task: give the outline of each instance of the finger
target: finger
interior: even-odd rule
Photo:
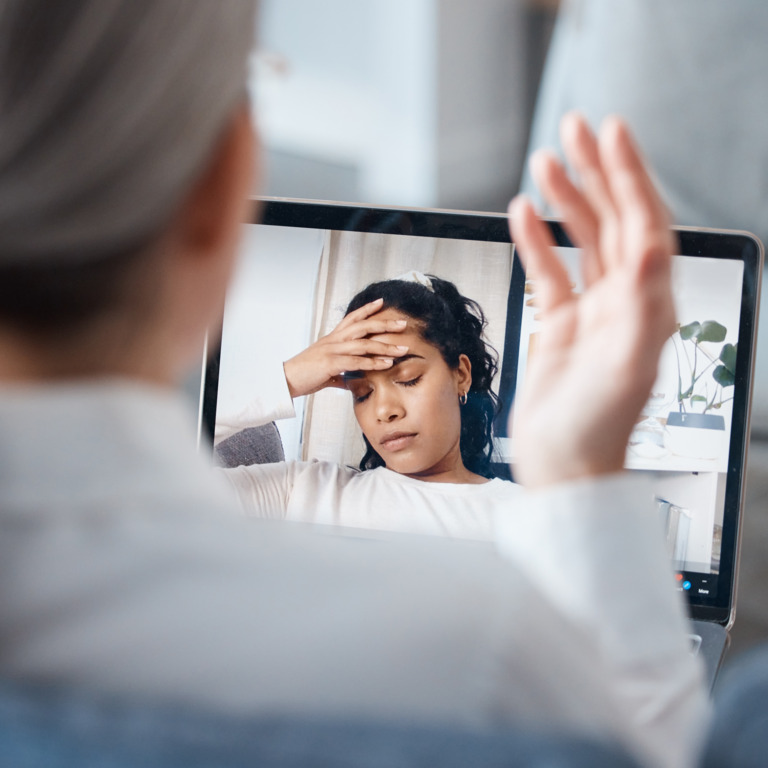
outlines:
[[[388,320],[378,319],[374,318],[368,318],[358,321],[346,328],[342,329],[340,335],[346,339],[353,339],[366,337],[379,334],[402,333],[407,327],[407,320]]]
[[[670,216],[654,185],[649,173],[626,125],[616,117],[606,119],[601,130],[599,147],[607,177],[622,220],[622,231],[623,251],[638,269],[665,267],[670,261],[675,245],[674,235],[670,228]]]
[[[381,334],[374,334],[365,338],[372,341],[379,342],[389,345],[395,345],[397,341],[397,338],[388,333]],[[408,352],[402,352],[397,355],[402,356]],[[409,348],[402,344],[402,348],[406,350]],[[401,344],[396,346],[401,347]]]
[[[547,226],[537,215],[530,201],[523,196],[518,196],[510,203],[509,212],[510,231],[518,253],[529,276],[536,281],[536,293],[537,305],[546,312],[572,297],[570,277],[554,251],[555,244]]]
[[[365,338],[336,343],[327,350],[336,358],[343,356],[372,356],[401,357],[407,354],[409,348],[405,345],[396,345],[377,339]]]
[[[370,357],[351,356],[338,358],[343,365],[340,371],[340,374],[384,370],[392,367],[394,363],[394,358],[385,356],[372,356]]]
[[[343,329],[378,312],[381,308],[383,304],[383,299],[380,298],[368,303],[347,314],[337,326],[335,330]]]
[[[602,268],[599,256],[599,233],[597,216],[583,194],[571,181],[562,165],[552,153],[547,151],[538,151],[532,157],[530,163],[531,173],[538,187],[547,201],[556,207],[563,219],[563,226],[573,243],[582,249],[582,269],[585,287],[592,285],[602,274]]]
[[[613,212],[614,207],[610,188],[602,169],[597,140],[583,116],[576,112],[570,112],[563,117],[560,127],[561,142],[567,159],[578,176],[580,184],[589,203],[598,216]]]
[[[343,358],[341,361],[346,363],[339,373],[329,378],[327,382],[327,386],[349,389],[349,379],[355,380],[355,374],[364,374],[365,372],[386,370],[392,367],[395,360],[391,357],[354,357]]]
[[[597,254],[601,271],[620,260],[620,224],[611,189],[604,172],[596,138],[583,117],[577,113],[571,112],[566,115],[561,122],[561,139],[566,156],[577,175],[584,196],[597,218],[599,229]]]
[[[651,177],[650,171],[629,129],[622,119],[610,115],[603,123],[598,140],[598,147],[603,165],[617,205],[623,203],[616,195],[629,189],[635,198],[631,200],[624,200],[624,204],[647,206],[650,213],[664,228],[671,224],[671,217]],[[624,183],[621,188],[617,187],[617,183]]]

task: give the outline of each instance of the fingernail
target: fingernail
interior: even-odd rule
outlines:
[[[399,353],[403,354],[407,352],[409,348],[408,346],[398,345],[397,344],[396,349]]]
[[[394,361],[393,358],[379,357],[378,360],[383,363],[387,365],[392,365]]]
[[[407,321],[405,320],[394,320],[396,321],[391,321],[393,322],[395,327],[398,328],[403,328],[407,325]]]

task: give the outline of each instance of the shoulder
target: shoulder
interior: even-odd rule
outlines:
[[[496,493],[502,493],[506,495],[513,495],[517,496],[525,492],[522,486],[510,480],[494,477],[482,486],[485,489],[489,492]]]
[[[338,464],[330,461],[316,460],[309,461],[298,461],[286,462],[290,466],[287,470],[296,482],[315,484],[324,486],[328,485],[338,487],[343,487],[358,480],[361,476],[366,474],[355,468]]]

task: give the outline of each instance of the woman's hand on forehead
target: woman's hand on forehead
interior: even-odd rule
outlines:
[[[396,343],[398,334],[402,333],[407,325],[405,320],[376,317],[382,308],[383,301],[378,299],[363,306],[348,314],[331,333],[323,337],[299,354],[284,363],[286,381],[292,397],[311,394],[327,387],[346,387],[342,374],[353,371],[370,371],[385,370],[391,367],[394,360],[406,356],[409,346]]]
[[[532,173],[545,198],[560,211],[571,240],[582,250],[583,292],[575,295],[568,272],[558,258],[550,231],[526,199],[516,198],[510,205],[510,229],[530,279],[534,280],[541,325],[538,343],[527,370],[525,383],[515,405],[516,479],[532,487],[622,470],[628,439],[655,379],[661,348],[676,327],[671,287],[671,257],[677,248],[668,213],[656,191],[626,126],[615,117],[604,121],[597,139],[580,116],[570,113],[561,123],[563,149],[580,185],[572,183],[561,163],[550,153],[538,153],[531,160]]]

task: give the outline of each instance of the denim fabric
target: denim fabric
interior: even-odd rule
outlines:
[[[714,694],[715,716],[703,762],[703,768],[764,768],[768,763],[768,647],[764,646],[745,654],[721,673]]]
[[[570,736],[525,730],[479,733],[452,728],[420,727],[365,722],[304,719],[293,717],[235,718],[164,705],[140,703],[60,689],[32,688],[6,683],[0,687],[0,765],[27,768],[229,768],[260,766],[288,768],[395,768],[479,766],[515,768],[630,768],[636,764],[617,750]]]

